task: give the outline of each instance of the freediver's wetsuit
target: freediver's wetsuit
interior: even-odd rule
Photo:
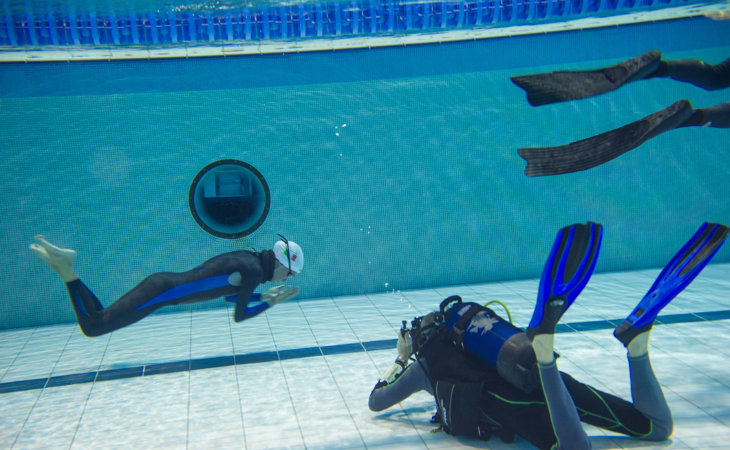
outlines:
[[[237,296],[234,315],[234,320],[238,322],[253,317],[268,308],[268,303],[263,302],[252,306],[248,305],[254,290],[258,285],[271,280],[274,271],[275,257],[272,251],[268,250],[257,253],[248,251],[235,251],[215,256],[192,270],[182,273],[164,272],[152,274],[107,308],[103,307],[97,298],[85,284],[79,279],[66,283],[70,298],[82,332],[87,336],[99,336],[136,322],[163,306],[200,302],[226,296]]]
[[[500,436],[505,442],[511,442],[515,434],[541,449],[583,447],[575,444],[586,438],[579,425],[561,427],[560,421],[571,420],[560,416],[551,418],[551,411],[546,404],[544,392],[550,389],[557,392],[562,387],[545,382],[529,393],[515,387],[500,376],[495,369],[475,357],[441,343],[427,358],[419,357],[419,361],[410,364],[392,380],[378,382],[369,396],[369,408],[374,411],[381,411],[403,400],[418,391],[425,390],[432,394],[437,381],[456,380],[475,381],[474,373],[479,372],[478,380],[481,385],[477,410],[481,439],[488,439],[492,435]],[[562,380],[578,411],[581,421],[604,429],[637,438],[651,440],[665,440],[671,435],[673,427],[672,418],[651,367],[648,355],[629,359],[633,404],[611,394],[603,392],[577,381],[568,374],[561,372]],[[560,436],[556,430],[570,430]],[[466,377],[456,371],[469,372]]]
[[[695,59],[684,59],[680,60],[661,61],[657,69],[645,78],[662,77],[668,77],[678,81],[687,82],[709,91],[724,89],[730,87],[730,59],[714,65]]]
[[[681,60],[660,61],[659,67],[645,78],[662,77],[668,77],[675,80],[689,83],[706,90],[711,91],[730,88],[730,59],[714,65],[695,59],[683,59]],[[679,127],[698,126],[708,126],[716,128],[730,128],[730,101],[711,107],[696,109],[692,115]]]

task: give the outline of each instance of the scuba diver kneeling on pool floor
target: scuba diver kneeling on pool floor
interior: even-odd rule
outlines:
[[[511,443],[517,435],[539,448],[587,449],[592,445],[580,422],[640,439],[659,441],[669,438],[673,431],[673,418],[651,365],[648,350],[649,335],[658,313],[696,277],[722,245],[730,230],[725,225],[705,223],[663,270],[648,292],[631,313],[614,331],[614,335],[627,349],[633,403],[579,382],[567,374],[558,371],[553,345],[556,325],[586,285],[594,269],[602,238],[602,225],[589,222],[560,229],[542,274],[534,314],[525,332],[505,321],[490,309],[474,303],[464,303],[460,297],[452,296],[442,302],[438,311],[414,319],[409,330],[404,325],[398,336],[397,346],[398,356],[394,364],[385,371],[370,394],[369,408],[380,412],[424,389],[435,396],[437,411],[433,421],[449,434],[487,440],[493,435]]]
[[[300,273],[303,268],[303,253],[300,246],[280,235],[281,239],[275,243],[273,249],[256,252],[242,250],[219,254],[193,269],[183,273],[161,272],[150,275],[108,307],[104,308],[92,291],[80,280],[73,267],[76,251],[69,249],[58,248],[39,235],[30,247],[32,252],[51,267],[64,281],[82,332],[89,337],[99,336],[137,322],[163,306],[202,302],[223,297],[228,301],[235,303],[234,321],[239,322],[253,317],[274,305],[293,298],[298,294],[299,288],[279,285],[261,294],[252,293],[258,285],[268,282],[281,282]]]

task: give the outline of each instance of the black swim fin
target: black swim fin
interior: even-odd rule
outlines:
[[[691,103],[687,100],[680,100],[666,108],[637,121],[624,126],[598,135],[562,146],[538,148],[518,148],[518,154],[528,162],[524,172],[528,176],[542,176],[563,174],[586,170],[603,164],[639,146],[648,140],[662,133],[682,126],[694,112]]]
[[[590,97],[614,90],[629,82],[646,77],[657,69],[661,60],[661,53],[655,49],[641,55],[612,66],[595,70],[579,71],[560,71],[511,77],[512,81],[518,86],[526,91],[528,101],[531,105],[536,106]]]

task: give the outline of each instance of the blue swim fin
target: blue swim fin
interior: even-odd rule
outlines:
[[[531,339],[538,334],[552,334],[558,322],[586,285],[594,270],[601,244],[603,232],[603,228],[601,224],[590,222],[586,224],[576,224],[562,228],[558,233],[550,254],[546,263],[541,277],[535,310],[527,330],[528,335]]]
[[[709,262],[722,245],[730,230],[729,228],[721,224],[711,223],[704,223],[695,234],[672,259],[662,271],[647,293],[628,317],[614,331],[614,336],[626,346],[638,335],[651,329],[659,312],[674,298],[691,283]]]

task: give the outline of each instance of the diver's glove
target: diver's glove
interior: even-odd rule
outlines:
[[[409,333],[405,332],[405,328],[398,332],[398,338],[396,347],[398,352],[398,356],[393,364],[382,373],[374,389],[379,389],[379,388],[390,384],[396,381],[399,376],[403,373],[407,365],[412,352],[412,347]]]
[[[283,285],[279,285],[272,288],[265,292],[261,294],[261,301],[269,304],[269,306],[273,306],[279,303],[289,300],[293,298],[297,295],[299,291],[299,287],[288,287]]]
[[[413,352],[410,334],[401,330],[398,333],[398,338],[396,347],[398,352],[398,357],[396,361],[397,362],[399,361],[404,364],[408,362],[409,359]]]

